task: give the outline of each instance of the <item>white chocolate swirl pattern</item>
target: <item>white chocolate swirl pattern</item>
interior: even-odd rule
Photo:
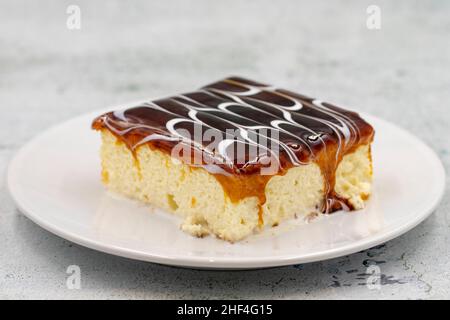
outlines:
[[[333,201],[334,173],[343,156],[362,144],[366,144],[372,141],[374,132],[372,127],[355,113],[330,104],[282,89],[237,77],[230,77],[206,86],[196,91],[143,103],[131,108],[107,113],[97,118],[92,125],[96,129],[106,128],[123,140],[133,153],[143,143],[170,153],[176,145],[188,146],[196,154],[201,154],[201,162],[187,163],[193,166],[201,166],[213,174],[246,176],[260,174],[264,168],[276,168],[269,175],[282,174],[291,167],[307,164],[312,161],[318,163],[326,180],[327,200],[326,207],[334,207]]]

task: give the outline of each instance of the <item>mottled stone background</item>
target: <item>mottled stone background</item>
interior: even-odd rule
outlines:
[[[450,127],[450,1],[440,1],[212,1],[15,1],[1,0],[0,8],[0,298],[313,298],[376,298],[450,298],[450,197],[446,195],[441,205],[430,218],[410,232],[377,248],[324,262],[266,270],[242,272],[214,272],[179,269],[130,260],[101,253],[75,245],[43,230],[21,215],[7,193],[4,177],[8,161],[17,149],[36,134],[57,123],[83,113],[110,105],[187,90],[227,75],[242,75],[286,86],[329,101],[336,101],[389,120],[421,137],[438,153],[448,170],[450,166],[449,151]],[[366,9],[369,4],[378,4],[382,11],[382,29],[377,31],[366,29]],[[65,286],[67,265],[78,264],[82,271],[82,290],[68,290]],[[79,5],[82,13],[81,30],[72,32],[66,28],[66,7],[71,4]],[[377,264],[383,273],[381,290],[369,290],[366,286],[366,265]]]

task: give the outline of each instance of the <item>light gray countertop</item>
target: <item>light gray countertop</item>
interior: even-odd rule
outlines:
[[[450,197],[446,194],[440,206],[431,217],[410,232],[377,248],[324,262],[256,271],[220,272],[179,269],[130,260],[101,253],[70,243],[38,227],[19,212],[7,192],[5,175],[8,163],[15,151],[28,140],[52,125],[80,114],[110,105],[187,90],[229,75],[241,75],[291,88],[322,99],[347,105],[391,121],[419,136],[437,152],[448,172],[450,164],[450,1],[276,1],[151,1],[135,1],[120,5],[119,1],[70,1],[1,1],[0,6],[0,243],[0,298],[301,298],[337,299],[358,298],[450,298]],[[366,266],[377,263],[382,273],[381,290],[370,290],[366,285]],[[70,265],[80,265],[82,289],[70,291],[66,286],[66,268]],[[381,7],[381,30],[368,30],[366,9],[371,3]],[[81,9],[81,30],[68,30],[66,7],[76,3]]]

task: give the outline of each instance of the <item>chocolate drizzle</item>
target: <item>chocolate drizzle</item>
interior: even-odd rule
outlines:
[[[222,185],[229,198],[235,202],[250,196],[258,197],[261,205],[265,202],[264,189],[271,176],[285,173],[289,168],[314,162],[318,164],[325,179],[325,199],[322,211],[331,212],[342,208],[351,209],[349,203],[337,195],[334,190],[336,168],[345,155],[352,152],[358,147],[373,142],[374,129],[356,113],[342,109],[336,106],[292,92],[238,77],[231,77],[206,86],[197,91],[147,102],[125,110],[109,112],[95,119],[92,126],[96,130],[107,129],[117,136],[133,152],[143,144],[170,154],[175,146],[180,143],[190,145],[194,154],[213,161],[203,161],[198,165],[188,164],[194,167],[199,166],[213,174]],[[196,130],[203,132],[207,129],[212,130],[216,135],[221,137],[220,143],[214,150],[210,149],[211,141],[193,141],[191,137]],[[274,153],[277,166],[272,175],[261,175],[261,169],[267,167],[267,153],[272,160]],[[249,152],[251,146],[260,146],[261,138],[268,142],[265,154]],[[227,130],[234,129],[240,139],[230,136]],[[240,146],[244,145],[244,155],[234,152]],[[190,134],[180,134],[181,129]]]

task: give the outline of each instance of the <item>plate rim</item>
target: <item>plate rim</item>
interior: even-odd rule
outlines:
[[[420,214],[417,214],[405,224],[398,225],[388,233],[374,234],[360,239],[353,243],[330,249],[299,255],[288,254],[277,256],[276,260],[271,260],[266,257],[242,257],[238,259],[226,257],[210,258],[202,256],[192,256],[186,257],[170,255],[154,254],[119,246],[111,245],[66,231],[45,220],[32,208],[26,208],[21,200],[15,176],[19,159],[24,156],[28,148],[30,148],[42,138],[61,127],[65,126],[70,122],[75,122],[90,116],[94,117],[105,110],[110,110],[115,107],[110,107],[76,116],[52,126],[33,137],[18,149],[9,162],[7,170],[7,189],[18,210],[36,224],[42,228],[62,238],[88,248],[106,253],[131,259],[172,266],[205,269],[237,270],[266,268],[308,263],[327,260],[358,252],[381,244],[391,240],[409,231],[421,223],[434,212],[442,200],[446,187],[446,172],[442,162],[436,152],[419,138],[405,129],[381,118],[362,112],[358,112],[362,117],[371,119],[393,127],[400,131],[426,150],[430,160],[434,162],[435,170],[440,171],[437,189],[440,193],[435,195],[433,200],[429,207]],[[119,105],[122,108],[133,103]]]

